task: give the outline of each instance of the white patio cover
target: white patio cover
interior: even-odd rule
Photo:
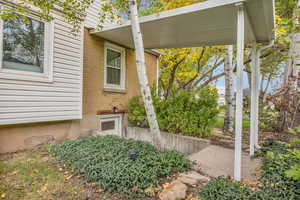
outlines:
[[[245,43],[249,43],[254,41],[262,43],[266,43],[274,38],[273,30],[274,28],[274,5],[273,0],[209,0],[203,3],[199,3],[184,7],[140,18],[141,29],[143,34],[144,45],[145,49],[175,48],[184,47],[195,47],[213,45],[228,45],[236,43],[237,21],[237,8],[235,5],[240,2],[245,2],[245,9],[246,13],[245,22]],[[102,31],[93,31],[92,33],[105,39],[130,48],[134,48],[131,30],[130,20],[121,25],[106,26]]]

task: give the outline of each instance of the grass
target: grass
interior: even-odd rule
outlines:
[[[106,199],[123,199],[116,195],[113,195],[105,192],[94,183],[90,183],[74,175],[73,171],[58,163],[54,162],[48,153],[47,149],[40,149],[40,150],[24,152],[13,154],[0,156],[0,200],[50,200],[48,199],[56,200],[67,200]]]
[[[216,120],[215,128],[222,129],[223,129],[224,125],[224,117],[217,117],[217,122]],[[243,122],[243,128],[246,129],[250,129],[250,120],[246,119],[244,119]]]
[[[0,195],[1,199],[54,199],[59,198],[63,196],[65,200],[66,199],[74,199],[79,196],[73,192],[76,191],[82,191],[83,189],[80,185],[71,183],[67,184],[65,182],[65,176],[68,174],[63,174],[56,168],[52,166],[49,162],[45,162],[44,158],[41,151],[37,151],[30,154],[26,153],[22,153],[15,157],[10,158],[1,160],[0,165],[0,177],[1,181],[0,188]]]

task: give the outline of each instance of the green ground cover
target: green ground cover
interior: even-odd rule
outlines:
[[[200,196],[202,200],[296,200],[300,199],[300,149],[298,149],[294,146],[290,144],[277,142],[279,143],[272,143],[266,146],[260,154],[263,156],[263,161],[262,176],[260,180],[260,183],[257,188],[250,188],[244,185],[234,182],[228,178],[220,177],[211,181],[205,187],[201,189]]]
[[[168,151],[161,152],[149,143],[140,141],[122,139],[116,136],[99,136],[95,137],[89,137],[72,141],[68,141],[62,144],[51,146],[50,151],[57,159],[62,161],[73,168],[82,175],[89,180],[96,182],[100,187],[109,191],[115,191],[126,194],[137,196],[146,196],[148,190],[156,185],[160,179],[177,172],[181,172],[185,171],[191,167],[191,162],[185,158],[183,154],[173,151]],[[133,153],[136,153],[136,159],[131,158]]]

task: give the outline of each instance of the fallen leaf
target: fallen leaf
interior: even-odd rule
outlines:
[[[68,180],[74,176],[72,175],[69,176],[64,179]]]
[[[6,194],[4,192],[2,195],[1,193],[1,197],[3,200],[6,196]]]

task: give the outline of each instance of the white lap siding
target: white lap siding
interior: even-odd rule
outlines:
[[[4,79],[0,74],[0,125],[51,121],[64,120],[81,119],[82,115],[82,75],[83,57],[83,29],[75,35],[70,32],[71,25],[63,21],[63,18],[58,12],[54,14],[55,18],[54,23],[54,36],[53,69],[53,82],[44,82],[28,81],[13,79]]]
[[[99,20],[99,11],[101,6],[101,2],[100,1],[102,0],[95,0],[88,10],[87,9],[87,14],[85,22],[85,27],[90,28],[96,28],[98,24]]]

